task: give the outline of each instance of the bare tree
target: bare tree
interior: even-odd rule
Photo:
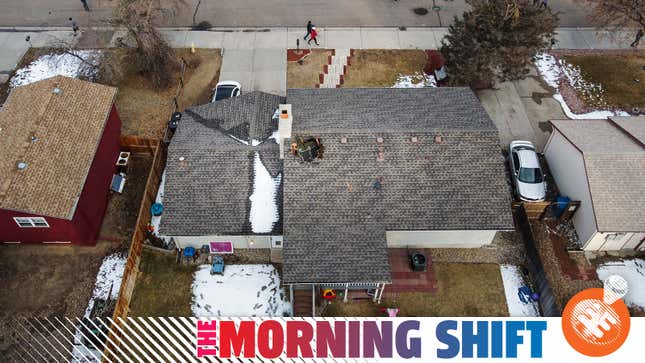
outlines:
[[[163,8],[158,5],[158,0],[120,0],[112,20],[113,25],[124,27],[127,31],[127,36],[134,41],[137,58],[138,68],[149,75],[154,87],[158,89],[164,89],[172,83],[172,74],[180,64],[174,51],[163,38],[153,24],[153,14],[156,9]],[[168,12],[168,7],[163,9]]]
[[[589,21],[597,27],[612,30],[623,30],[626,28],[631,28],[636,30],[641,29],[645,29],[645,0],[585,0],[584,2],[592,8],[588,16]]]

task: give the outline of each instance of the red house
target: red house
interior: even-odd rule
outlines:
[[[107,206],[111,180],[115,170],[120,147],[119,142],[121,122],[114,104],[117,89],[68,77],[58,76],[13,89],[0,112],[0,201],[0,242],[41,243],[63,242],[84,245],[95,245]]]

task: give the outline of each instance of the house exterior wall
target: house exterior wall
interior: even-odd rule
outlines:
[[[555,128],[545,147],[544,152],[550,170],[561,194],[567,196],[573,200],[580,200],[580,206],[574,215],[572,220],[584,250],[597,250],[595,238],[597,230],[594,212],[582,153],[577,149]]]
[[[387,248],[404,248],[408,247],[413,248],[478,248],[491,243],[497,231],[493,230],[457,230],[453,231],[386,231]]]
[[[615,232],[613,233],[609,232],[605,233],[601,232],[597,232],[590,240],[585,250],[604,251],[629,250],[634,250],[638,248],[641,250],[645,250],[645,244],[639,246],[640,242],[645,238],[645,233],[625,233]]]
[[[91,165],[74,214],[71,220],[42,216],[33,214],[0,209],[0,242],[38,243],[49,242],[69,242],[81,245],[94,245],[96,241],[107,206],[110,181],[116,168],[115,164],[119,150],[119,139],[121,123],[116,107],[113,105],[96,152],[95,158]],[[13,217],[44,217],[49,225],[49,228],[21,228],[14,222]]]
[[[199,249],[203,245],[208,244],[211,242],[232,242],[234,251],[237,249],[267,249],[271,248],[271,236],[261,235],[239,236],[220,236],[214,235],[212,236],[172,236],[173,239],[177,247],[181,248],[192,247]],[[167,240],[171,239],[170,235],[162,237]]]

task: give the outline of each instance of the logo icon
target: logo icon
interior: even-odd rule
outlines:
[[[562,315],[562,326],[564,335],[569,344],[576,350],[584,355],[596,357],[609,355],[618,349],[624,342],[628,335],[630,327],[630,316],[626,305],[621,299],[628,292],[628,286],[625,279],[617,275],[613,275],[604,281],[604,288],[593,288],[584,290],[575,295],[567,304]]]

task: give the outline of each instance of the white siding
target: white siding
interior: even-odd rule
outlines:
[[[598,232],[588,245],[594,247],[594,250],[608,251],[627,250],[633,250],[637,248],[640,242],[645,237],[645,233],[624,233],[620,234],[619,232],[613,233],[604,233]],[[620,235],[618,239],[613,236],[618,233]],[[641,246],[641,248],[645,248],[645,246]]]
[[[565,138],[555,128],[546,146],[544,152],[550,170],[555,180],[561,195],[566,196],[581,203],[572,220],[575,227],[576,231],[585,250],[598,250],[598,240],[594,236],[597,230],[584,162],[582,153],[578,150]]]
[[[202,245],[206,245],[212,242],[232,242],[234,250],[236,249],[259,248],[271,248],[271,236],[261,235],[263,236],[172,236],[178,248],[183,248],[188,247],[201,248]],[[171,237],[164,237],[168,241]]]
[[[392,248],[478,248],[491,243],[497,231],[493,230],[457,230],[453,231],[386,231],[387,246]]]

